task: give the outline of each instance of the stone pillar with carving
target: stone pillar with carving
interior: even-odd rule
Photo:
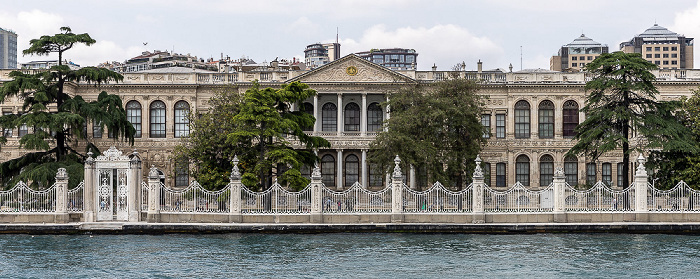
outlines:
[[[398,155],[394,158],[395,165],[394,170],[392,174],[392,215],[391,219],[392,223],[396,223],[403,222],[403,205],[402,192],[403,188],[402,173],[401,169],[399,165],[401,161]]]
[[[553,181],[553,204],[554,222],[566,222],[565,207],[565,180],[566,176],[562,167],[558,167],[554,172]]]
[[[88,152],[85,160],[84,169],[83,209],[83,222],[96,222],[96,216],[95,207],[96,185],[97,181],[95,181],[96,176],[95,171],[95,160],[92,152]]]
[[[158,169],[153,165],[150,169],[148,176],[148,180],[149,192],[148,203],[147,222],[160,222],[160,197],[161,191],[160,178],[158,173]]]
[[[323,223],[323,202],[322,198],[323,194],[322,185],[322,178],[320,168],[316,165],[315,165],[311,175],[311,210],[310,223]]]
[[[69,178],[65,168],[59,168],[57,173],[55,177],[56,189],[56,202],[55,206],[56,216],[56,223],[65,223],[69,221],[69,218],[67,204],[68,195],[67,197],[68,179]]]
[[[637,159],[638,163],[638,166],[635,173],[634,186],[635,184],[635,211],[639,213],[644,213],[648,212],[647,196],[648,188],[648,175],[646,170],[644,164],[646,160],[642,154],[640,153]]]
[[[484,223],[485,216],[484,211],[483,201],[484,191],[484,175],[482,169],[480,165],[482,161],[478,154],[475,160],[476,166],[473,175],[472,192],[472,196],[473,200],[472,204],[473,218],[473,223]]]
[[[142,178],[141,171],[142,163],[138,155],[138,151],[134,151],[130,160],[129,165],[129,170],[130,176],[128,180],[128,200],[127,204],[129,213],[128,214],[128,220],[131,222],[136,222],[141,221],[141,217],[142,195]]]
[[[230,181],[229,185],[230,189],[229,210],[230,215],[229,220],[231,222],[235,222],[239,223],[242,221],[241,210],[241,189],[242,185],[241,178],[241,174],[238,166],[239,160],[235,155],[232,163],[233,167],[230,176],[229,175]]]

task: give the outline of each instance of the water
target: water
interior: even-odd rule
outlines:
[[[36,236],[24,235],[0,235],[0,277],[5,278],[286,278],[461,278],[467,277],[572,278],[688,278],[697,277],[700,271],[700,236],[665,235],[568,234],[502,235],[435,234],[233,234],[211,235],[49,235]]]

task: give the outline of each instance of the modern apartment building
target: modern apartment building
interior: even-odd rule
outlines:
[[[608,53],[608,46],[594,41],[583,34],[570,43],[561,47],[557,55],[550,58],[550,69],[554,71],[580,71],[585,65],[604,53]]]
[[[418,54],[414,49],[392,48],[390,49],[373,49],[369,51],[355,53],[360,57],[372,62],[383,66],[390,69],[399,71],[404,70],[417,70],[417,58]]]
[[[17,34],[10,30],[0,28],[0,69],[17,69]]]
[[[627,53],[640,53],[647,60],[657,65],[662,69],[692,69],[694,56],[693,51],[694,38],[688,38],[683,35],[673,32],[657,24],[655,24],[642,33],[634,37],[629,41],[620,44],[620,50]]]

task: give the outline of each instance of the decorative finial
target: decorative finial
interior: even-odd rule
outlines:
[[[56,180],[66,180],[68,179],[68,175],[66,169],[64,168],[59,168],[56,174]]]
[[[554,173],[554,176],[557,177],[565,177],[565,175],[564,171],[562,167],[557,167]]]
[[[317,163],[315,163],[313,168],[311,177],[313,178],[317,178],[317,179],[321,178],[321,171]]]
[[[473,178],[482,178],[484,177],[482,169],[480,165],[482,161],[479,155],[478,154],[475,160],[476,166],[473,174]]]
[[[230,175],[230,180],[240,180],[241,178],[241,174],[238,166],[239,160],[237,157],[237,155],[234,155],[234,157],[232,161],[232,165],[233,165],[231,174]]]
[[[393,177],[399,178],[402,176],[402,172],[401,169],[399,165],[401,161],[401,160],[397,154],[394,160],[395,165],[393,173]]]
[[[93,152],[89,151],[87,153],[87,157],[85,161],[87,163],[85,164],[92,165],[94,163]]]
[[[155,165],[152,165],[150,169],[148,177],[150,178],[148,179],[157,179],[161,178],[159,176],[158,170]]]
[[[647,175],[646,169],[644,165],[644,164],[646,161],[646,160],[642,154],[643,153],[640,153],[637,159],[638,163],[638,166],[636,171],[636,175]]]

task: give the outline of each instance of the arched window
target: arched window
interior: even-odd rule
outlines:
[[[324,155],[321,160],[321,165],[322,181],[326,187],[336,187],[335,174],[336,170],[335,165],[335,158],[331,155]]]
[[[548,100],[540,102],[539,107],[538,115],[539,123],[539,138],[554,138],[554,104]]]
[[[344,131],[350,131],[348,132],[356,131],[360,131],[360,107],[355,103],[350,102],[345,106],[344,117]]]
[[[302,104],[302,111],[313,116],[314,114],[314,109],[313,104],[306,102]],[[305,131],[312,131],[313,129],[313,125],[306,127],[302,127],[302,130]]]
[[[337,108],[335,104],[331,103],[327,103],[323,105],[322,110],[322,131],[337,131]]]
[[[563,108],[563,137],[575,137],[575,131],[574,131],[576,127],[579,123],[579,108],[577,103],[573,100],[569,100],[564,103]]]
[[[530,182],[530,162],[529,158],[525,155],[521,155],[516,158],[516,182],[520,182],[523,186],[528,186],[530,185],[529,180]]]
[[[544,155],[540,157],[540,186],[548,186],[552,183],[553,179],[554,169],[554,161],[552,156],[550,155]]]
[[[572,155],[570,155],[564,158],[564,170],[566,178],[566,182],[570,185],[573,186],[577,186],[578,184],[578,164],[577,157]]]
[[[504,163],[497,163],[496,166],[496,186],[499,187],[505,187],[506,185],[506,164]]]
[[[190,108],[189,104],[185,101],[178,101],[175,105],[174,136],[177,137],[185,137],[189,135],[189,112]]]
[[[383,174],[382,170],[378,165],[374,164],[370,164],[369,167],[369,186],[372,187],[376,187],[383,186]]]
[[[166,108],[165,104],[161,101],[153,101],[150,106],[150,138],[166,138]]]
[[[515,138],[530,138],[530,104],[526,101],[522,100],[515,103]]]
[[[359,161],[357,156],[351,154],[346,157],[344,162],[345,166],[344,165],[345,174],[344,181],[345,187],[351,187],[354,183],[359,181]]]
[[[136,131],[134,137],[138,138],[142,138],[142,113],[141,108],[142,110],[141,104],[137,101],[133,100],[128,102],[126,106],[127,120],[131,122]]]
[[[380,131],[382,127],[383,117],[383,113],[382,109],[378,103],[374,102],[369,105],[367,111],[368,116],[367,129],[368,132],[373,132]]]

